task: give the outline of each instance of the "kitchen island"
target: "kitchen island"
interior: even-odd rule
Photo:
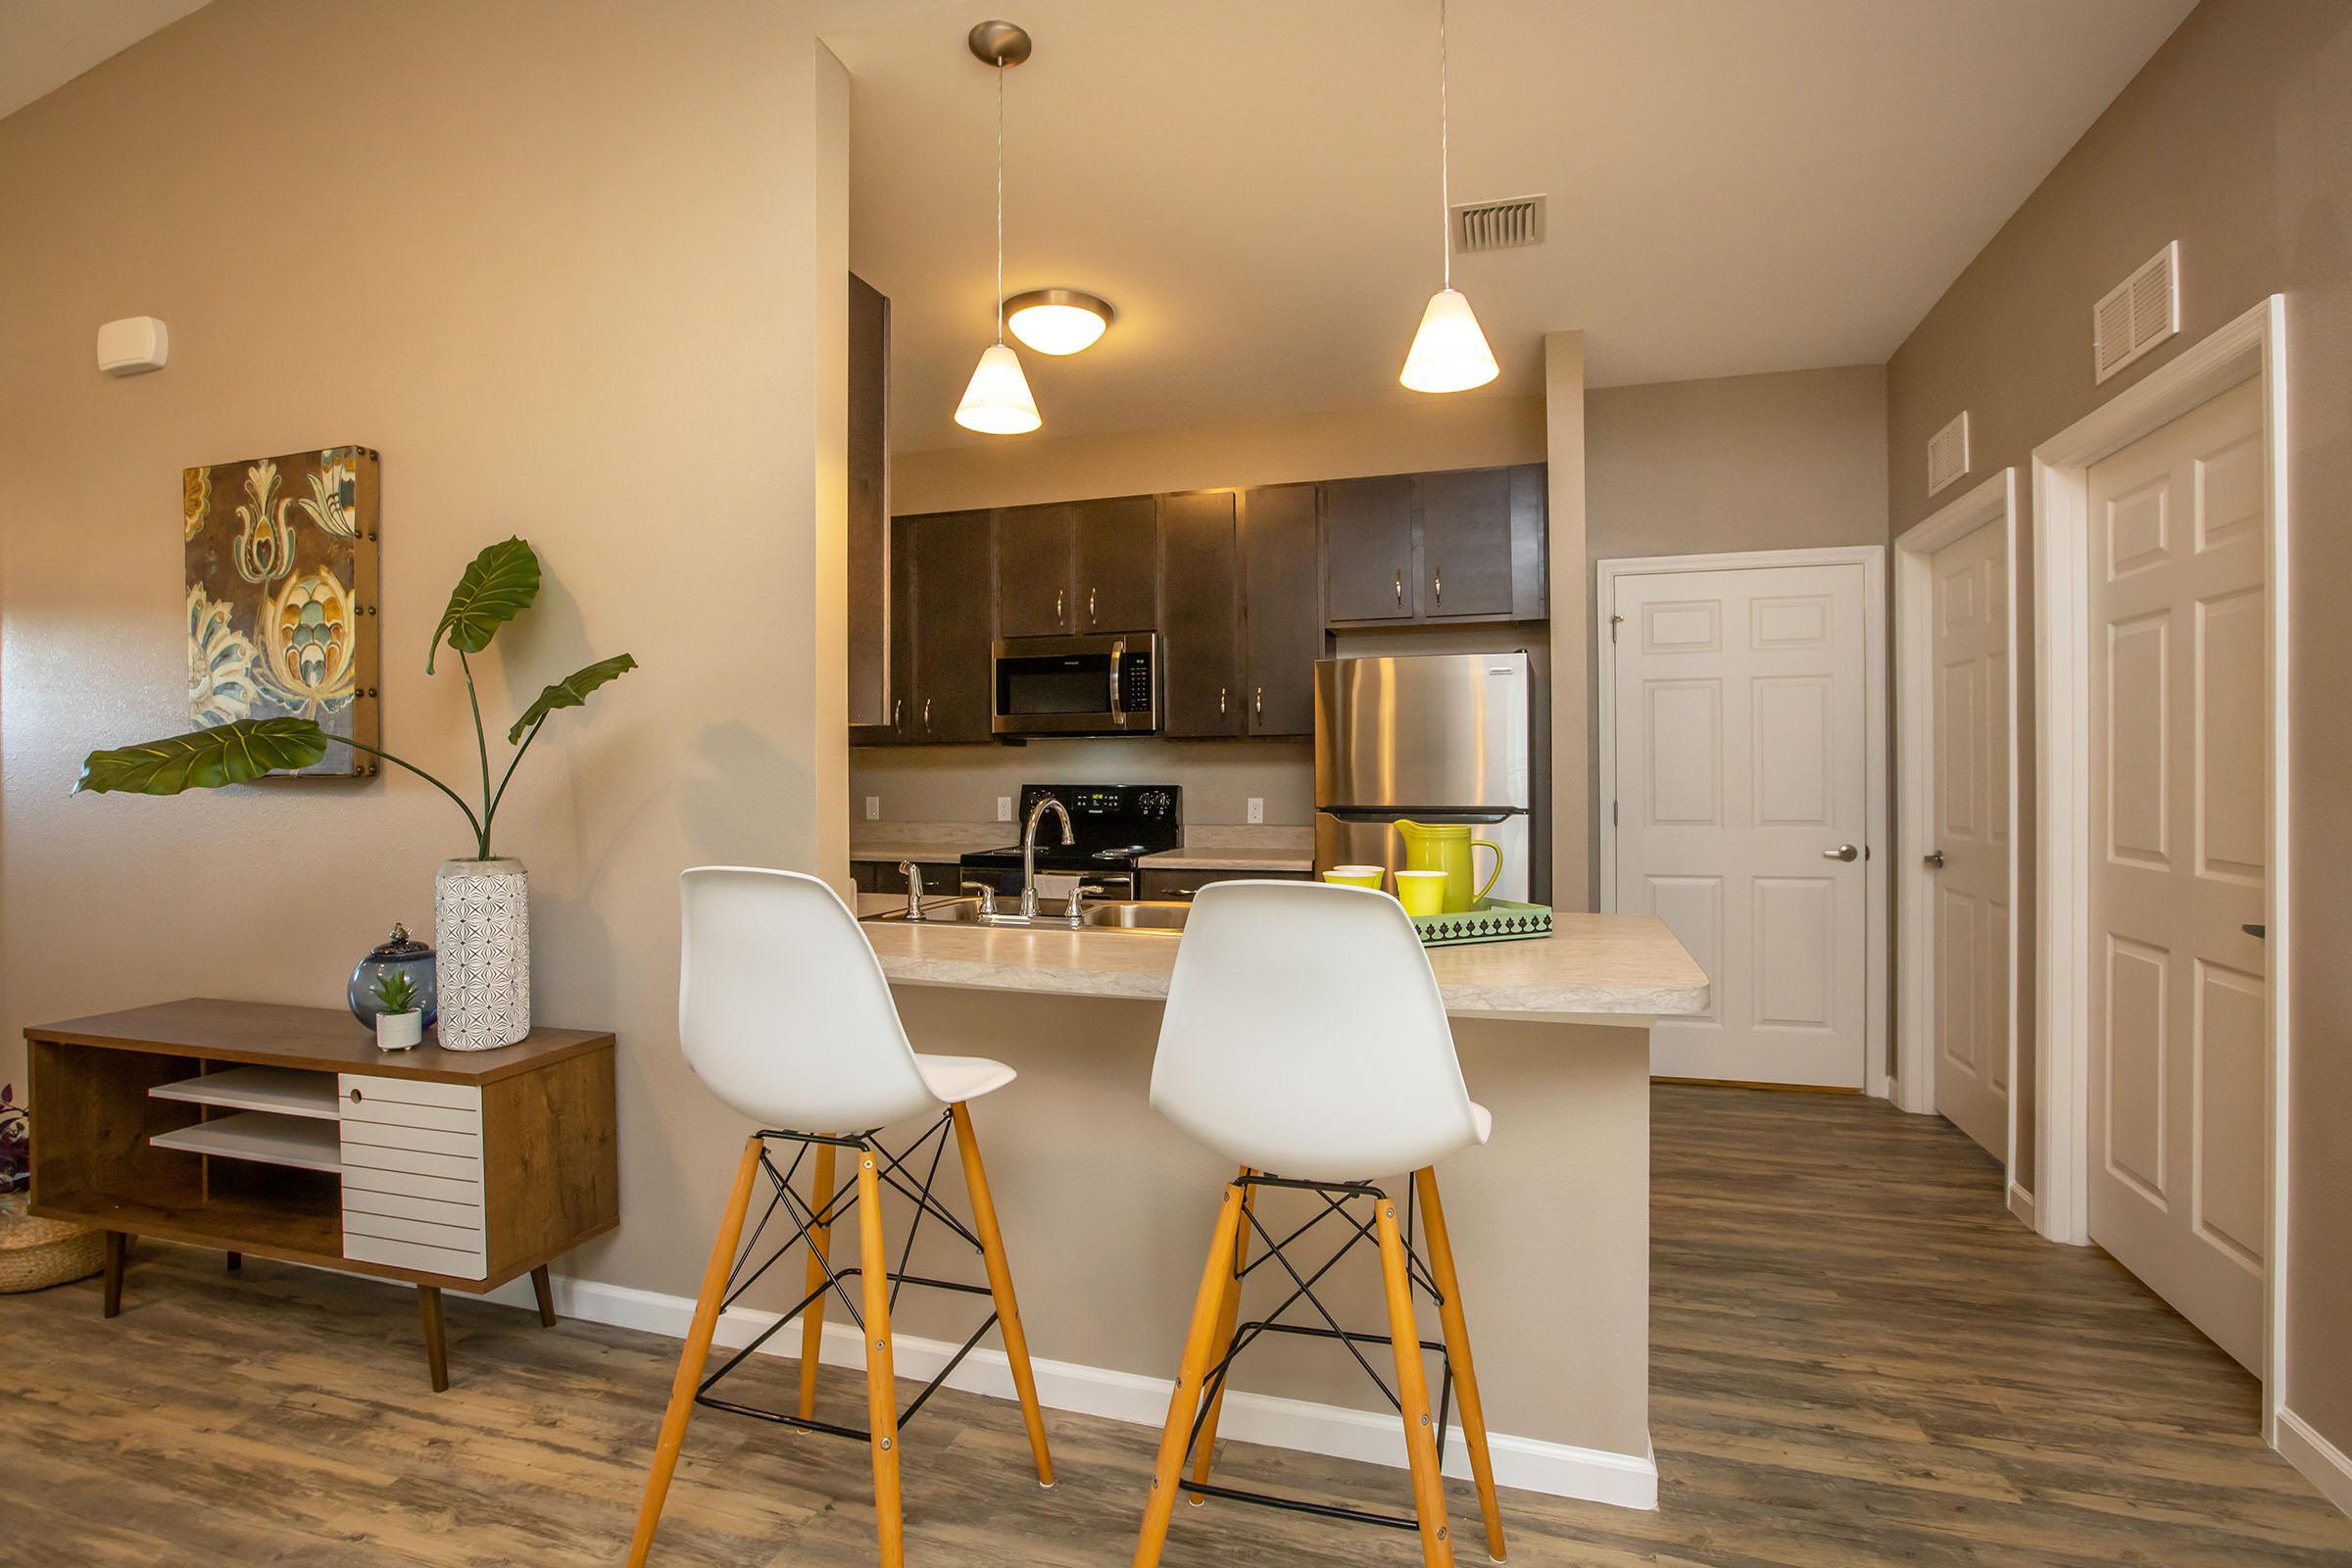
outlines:
[[[1705,1010],[1707,978],[1655,917],[1561,913],[1550,939],[1432,950],[1470,1094],[1494,1113],[1493,1140],[1440,1167],[1500,1484],[1640,1507],[1654,1505],[1656,1478],[1647,1441],[1648,1027],[1655,1014]],[[1159,1425],[1228,1167],[1152,1112],[1147,1096],[1161,1008],[1179,941],[1172,932],[997,927],[868,918],[863,924],[918,1051],[990,1055],[1017,1068],[1020,1081],[975,1105],[1046,1404]],[[1403,1464],[1395,1415],[1344,1351],[1317,1342],[1270,1343],[1240,1362],[1223,1420],[1224,1438]],[[1334,1273],[1329,1298],[1349,1326],[1378,1330],[1384,1321],[1376,1268],[1358,1256]],[[909,1298],[900,1324],[908,1334],[958,1343],[968,1328],[955,1303]],[[956,1250],[927,1235],[916,1253],[936,1270],[963,1267]],[[1269,1200],[1268,1224],[1309,1217],[1314,1200],[1288,1194],[1292,1206]],[[1272,1277],[1252,1278],[1246,1313],[1271,1307]],[[861,916],[904,911],[904,900],[865,896]],[[976,1385],[1010,1392],[999,1360],[980,1367]],[[1446,1453],[1447,1474],[1468,1474],[1458,1431]],[[1436,1338],[1436,1312],[1423,1303],[1425,1337]],[[926,1370],[903,1351],[902,1373]]]

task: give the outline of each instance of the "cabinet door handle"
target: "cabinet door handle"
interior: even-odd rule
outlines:
[[[1397,608],[1401,609],[1401,570],[1397,569],[1395,574],[1395,601]]]
[[[1442,582],[1442,564],[1433,564],[1433,589],[1436,607],[1442,608],[1443,593]]]
[[[352,1103],[358,1104],[363,1102],[363,1095],[361,1090],[356,1087],[349,1091],[349,1099]]]
[[[1221,716],[1227,715],[1228,710],[1228,688],[1221,686],[1219,696],[1219,711]]]
[[[927,734],[932,732],[932,711],[933,700],[926,697],[922,710],[922,729]]]
[[[1263,694],[1262,685],[1254,688],[1254,712],[1256,716],[1262,717],[1263,710]]]
[[[893,706],[893,716],[891,726],[895,733],[904,734],[903,712],[904,707],[904,697],[894,699]]]
[[[1087,600],[1088,616],[1091,625],[1097,623],[1097,590],[1090,587]]]
[[[1054,615],[1057,623],[1063,619],[1064,615],[1065,597],[1064,590],[1056,588]]]

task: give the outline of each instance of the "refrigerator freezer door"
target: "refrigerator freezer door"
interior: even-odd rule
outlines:
[[[1315,819],[1315,864],[1318,872],[1340,864],[1381,865],[1392,872],[1405,864],[1404,837],[1392,826],[1398,815],[1429,822],[1462,822],[1472,827],[1472,837],[1496,843],[1503,853],[1502,870],[1490,896],[1521,902],[1529,900],[1530,853],[1530,818],[1525,812],[1431,811],[1317,811]],[[1490,859],[1483,851],[1474,851],[1473,868],[1483,882]]]
[[[1507,653],[1318,660],[1315,696],[1315,784],[1317,807],[1426,808],[1525,808],[1530,805],[1529,661],[1524,651]]]

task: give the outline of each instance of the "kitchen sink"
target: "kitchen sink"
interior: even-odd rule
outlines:
[[[1001,899],[997,915],[986,916],[978,899],[959,898],[925,902],[920,922],[1065,931],[1071,928],[1060,912],[1060,901],[1055,900],[1032,922],[1017,915],[1017,899]],[[1104,901],[1087,905],[1083,918],[1085,928],[1181,934],[1191,905],[1179,902]],[[868,922],[907,922],[908,916],[903,907],[865,917]]]

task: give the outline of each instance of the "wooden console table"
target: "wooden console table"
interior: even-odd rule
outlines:
[[[396,1279],[416,1285],[433,1389],[448,1387],[440,1291],[487,1292],[528,1271],[544,1325],[555,1321],[547,1263],[618,1223],[612,1035],[543,1027],[512,1047],[471,1054],[427,1047],[388,1054],[343,1010],[196,998],[28,1028],[30,1102],[40,1109],[31,1142],[31,1213],[107,1231],[104,1315],[119,1313],[128,1238],[142,1234],[225,1250],[233,1270],[245,1253]]]

